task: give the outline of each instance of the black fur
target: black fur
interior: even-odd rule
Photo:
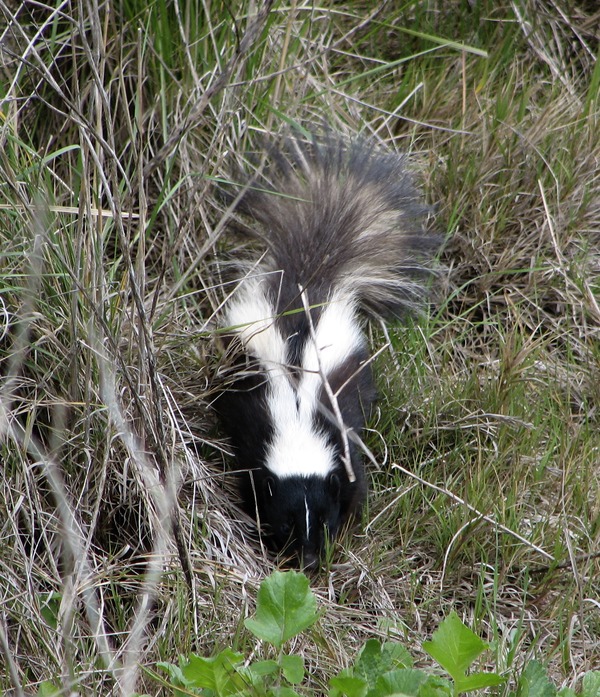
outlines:
[[[364,467],[358,445],[349,437],[348,444],[351,461],[356,480],[350,483],[340,456],[337,460],[335,468],[325,482],[322,477],[292,477],[281,481],[264,466],[267,445],[273,436],[273,427],[267,407],[267,378],[252,361],[247,367],[245,377],[239,377],[218,395],[215,406],[224,429],[229,435],[237,459],[241,503],[244,510],[258,521],[265,540],[273,552],[300,559],[304,568],[314,566],[323,550],[326,537],[333,541],[343,524],[361,510],[367,491]],[[366,351],[361,351],[352,355],[328,380],[334,394],[340,390],[337,400],[344,424],[350,433],[361,434],[376,394],[373,376]],[[322,388],[319,399],[323,409],[314,418],[315,428],[324,433],[339,455],[345,451],[342,435],[333,415],[329,398]],[[304,521],[304,495],[316,520],[307,536]]]
[[[238,210],[260,226],[247,228],[267,249],[263,261],[243,273],[261,274],[275,315],[274,324],[285,341],[287,379],[295,386],[302,379],[302,355],[326,307],[336,293],[351,298],[353,303],[367,312],[382,317],[400,317],[424,298],[423,280],[431,273],[426,265],[440,245],[440,238],[424,231],[428,211],[407,169],[404,156],[380,150],[361,139],[351,143],[329,136],[308,142],[289,139],[278,149],[272,148],[266,165],[243,183]],[[346,443],[324,384],[319,390],[318,405],[312,417],[315,432],[325,434],[336,455],[328,476],[288,476],[280,480],[266,465],[267,453],[277,431],[268,407],[270,369],[256,356],[247,356],[237,330],[232,329],[229,346],[243,349],[228,370],[222,372],[223,386],[215,405],[235,452],[239,469],[243,471],[240,490],[245,509],[255,517],[275,552],[299,554],[306,566],[317,562],[327,537],[333,539],[346,520],[360,509],[366,494],[364,467],[353,434],[360,436],[375,398],[374,380],[364,339],[349,349],[345,360],[326,376],[349,436],[347,445],[356,481],[351,483],[342,460]],[[306,530],[306,507],[310,510],[310,532]],[[310,305],[310,322],[303,306],[307,299]],[[264,318],[248,317],[247,322]]]

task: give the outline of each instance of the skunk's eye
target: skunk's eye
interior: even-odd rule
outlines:
[[[288,537],[290,536],[293,528],[293,524],[291,521],[287,521],[282,524],[281,528],[281,532],[283,536]]]
[[[328,483],[331,495],[335,498],[339,496],[341,489],[341,485],[339,477],[336,473],[332,473],[329,478]]]

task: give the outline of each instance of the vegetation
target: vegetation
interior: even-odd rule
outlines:
[[[304,664],[301,656],[286,653],[283,649],[286,642],[318,621],[315,596],[309,589],[309,581],[303,574],[288,571],[274,573],[261,584],[258,595],[256,617],[247,619],[244,624],[255,636],[278,651],[277,658],[244,664],[244,656],[227,649],[208,659],[193,655],[181,661],[181,666],[165,663],[161,667],[168,672],[173,683],[188,690],[225,696],[239,693],[263,695],[285,694],[290,697],[298,694],[291,688],[304,680]],[[454,695],[503,683],[504,679],[495,673],[479,672],[467,676],[465,672],[487,646],[452,613],[439,627],[432,640],[423,645],[426,651],[439,662],[453,678],[453,682],[413,668],[412,657],[400,642],[380,642],[370,638],[361,650],[354,665],[331,679],[329,694],[333,696],[370,697],[398,694],[419,696],[432,695]],[[600,680],[600,673],[589,673],[586,682]]]
[[[532,675],[588,695],[594,686],[582,676],[600,667],[600,128],[600,27],[595,3],[584,0],[446,1],[301,3],[296,0],[74,3],[0,2],[0,647],[4,661],[0,690],[46,694],[163,694],[154,676],[160,663],[177,665],[179,655],[214,656],[225,649],[263,661],[272,655],[245,627],[259,584],[274,567],[235,505],[228,468],[230,456],[210,413],[213,380],[220,358],[213,328],[228,289],[218,266],[247,244],[227,231],[231,216],[214,183],[228,180],[262,138],[298,125],[364,135],[410,153],[439,230],[449,233],[434,301],[423,315],[386,329],[371,327],[381,398],[367,443],[380,465],[372,468],[371,496],[362,524],[347,532],[310,583],[322,609],[320,622],[291,640],[294,655],[303,656],[303,694],[327,693],[330,677],[353,665],[364,642],[401,640],[419,667],[432,664],[423,646],[444,619],[456,616],[490,647],[472,667],[504,677],[492,693],[509,696]]]
[[[305,674],[302,656],[287,653],[284,649],[286,642],[318,621],[315,598],[304,575],[293,571],[274,573],[261,584],[258,595],[256,617],[247,619],[244,624],[256,637],[277,650],[278,657],[260,661],[245,660],[243,655],[227,648],[209,659],[195,655],[180,658],[180,666],[163,662],[160,667],[167,672],[176,695],[191,694],[208,694],[223,697],[230,695],[283,695],[293,697],[298,694],[293,687],[303,681]],[[429,642],[423,642],[423,648],[452,679],[441,677],[432,672],[415,668],[411,655],[400,642],[369,639],[359,652],[354,664],[329,680],[329,697],[383,697],[395,695],[410,697],[448,697],[503,684],[506,680],[495,672],[466,672],[488,646],[459,620],[453,611],[440,625]],[[558,691],[545,673],[539,662],[532,661],[525,668],[512,695],[522,696],[575,697],[572,688],[565,687]],[[600,688],[600,671],[589,671],[583,678],[581,697],[594,697]]]

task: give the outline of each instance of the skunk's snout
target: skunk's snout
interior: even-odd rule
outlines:
[[[310,571],[314,570],[318,567],[319,563],[319,556],[313,551],[303,550],[300,557],[300,566],[302,570]]]

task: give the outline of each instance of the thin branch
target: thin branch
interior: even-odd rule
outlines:
[[[478,519],[485,520],[501,531],[514,537],[546,558],[551,561],[555,561],[555,557],[515,531],[503,525],[492,517],[483,513],[447,489],[438,486],[420,477],[416,474],[393,462],[392,468],[397,470],[426,486],[445,495],[460,504],[465,506],[469,510],[477,515]],[[443,580],[444,573],[441,575]]]

